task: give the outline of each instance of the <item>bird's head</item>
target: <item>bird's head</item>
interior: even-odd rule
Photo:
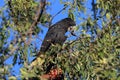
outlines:
[[[76,25],[75,21],[70,18],[66,18],[60,21],[63,21],[66,25],[67,23],[66,27],[76,26],[74,25]]]
[[[64,24],[67,30],[70,31],[70,32],[73,36],[77,36],[74,34],[74,30],[76,26],[76,25],[75,21],[70,18],[67,18],[63,19]]]

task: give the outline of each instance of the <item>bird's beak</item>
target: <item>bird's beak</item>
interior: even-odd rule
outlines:
[[[74,33],[76,26],[72,26],[68,28],[68,31],[72,34],[70,35],[76,36]]]

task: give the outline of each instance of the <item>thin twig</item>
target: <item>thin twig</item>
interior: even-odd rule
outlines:
[[[59,14],[68,7],[66,6],[63,8],[52,17],[50,21],[49,26],[51,26],[52,21],[54,18],[55,17]]]

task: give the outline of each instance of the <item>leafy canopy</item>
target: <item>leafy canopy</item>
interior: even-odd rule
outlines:
[[[41,78],[41,75],[45,74],[45,70],[50,61],[56,64],[58,68],[61,68],[63,72],[65,80],[66,79],[73,79],[90,80],[94,79],[95,80],[120,80],[120,6],[119,8],[120,1],[118,0],[91,0],[90,2],[83,0],[59,0],[60,4],[60,5],[64,5],[62,10],[58,11],[59,12],[55,14],[57,15],[50,14],[47,10],[52,6],[52,2],[50,2],[46,0],[39,0],[41,1],[33,0],[6,0],[5,3],[4,7],[0,7],[0,75],[0,79],[5,79],[9,78],[10,80],[14,80],[19,78],[24,79],[28,79],[31,77],[36,77]],[[61,13],[62,11],[64,16],[64,14],[66,14],[73,19],[76,20],[77,25],[75,29],[75,32],[76,36],[74,40],[72,35],[65,43],[63,46],[58,45],[54,45],[50,47],[50,50],[43,55],[40,56],[36,61],[36,63],[33,63],[31,68],[30,62],[30,58],[32,57],[39,52],[39,47],[38,49],[37,43],[41,43],[41,36],[38,35],[43,32],[42,31],[41,26],[50,26],[53,19]],[[13,70],[13,69],[15,65],[22,66],[20,69],[20,75],[15,74]],[[88,2],[91,7],[87,6]],[[57,57],[53,56],[57,54]]]

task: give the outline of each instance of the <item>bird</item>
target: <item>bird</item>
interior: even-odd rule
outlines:
[[[62,46],[65,41],[66,41],[67,37],[66,38],[65,34],[68,30],[68,28],[72,28],[71,27],[76,25],[75,21],[70,18],[66,18],[64,19],[63,19],[54,24],[55,25],[50,26],[46,35],[41,46],[40,51],[37,55],[39,56],[41,52],[44,53],[49,50],[50,46],[53,44],[58,44]]]
[[[58,44],[62,46],[65,41],[66,41],[67,37],[66,35],[65,37],[65,33],[66,33],[70,27],[71,33],[72,35],[73,33],[71,32],[73,32],[71,28],[76,25],[75,21],[73,19],[69,18],[65,18],[61,20],[49,27],[48,31],[42,43],[40,50],[38,54],[36,54],[36,58],[32,60],[32,63],[34,63],[34,61],[38,59],[39,62],[41,59],[39,61],[39,57],[43,57],[45,56],[41,54],[41,53],[45,54],[44,53],[49,50],[50,46],[53,44]]]
[[[61,20],[49,27],[48,31],[43,41],[39,52],[36,56],[36,57],[32,62],[33,64],[31,65],[38,64],[40,61],[41,64],[39,65],[42,65],[44,61],[43,58],[44,60],[44,55],[42,55],[46,53],[44,52],[47,52],[50,48],[52,44],[58,44],[62,46],[66,40],[67,39],[67,35],[66,37],[65,34],[69,29],[73,32],[71,28],[76,25],[75,21],[73,19],[69,18],[65,18]],[[51,62],[50,61],[48,66],[47,64],[46,73],[46,74],[49,73],[52,67],[56,65],[55,64]],[[61,80],[63,79],[63,75],[61,78]],[[73,34],[72,32],[71,34]]]

